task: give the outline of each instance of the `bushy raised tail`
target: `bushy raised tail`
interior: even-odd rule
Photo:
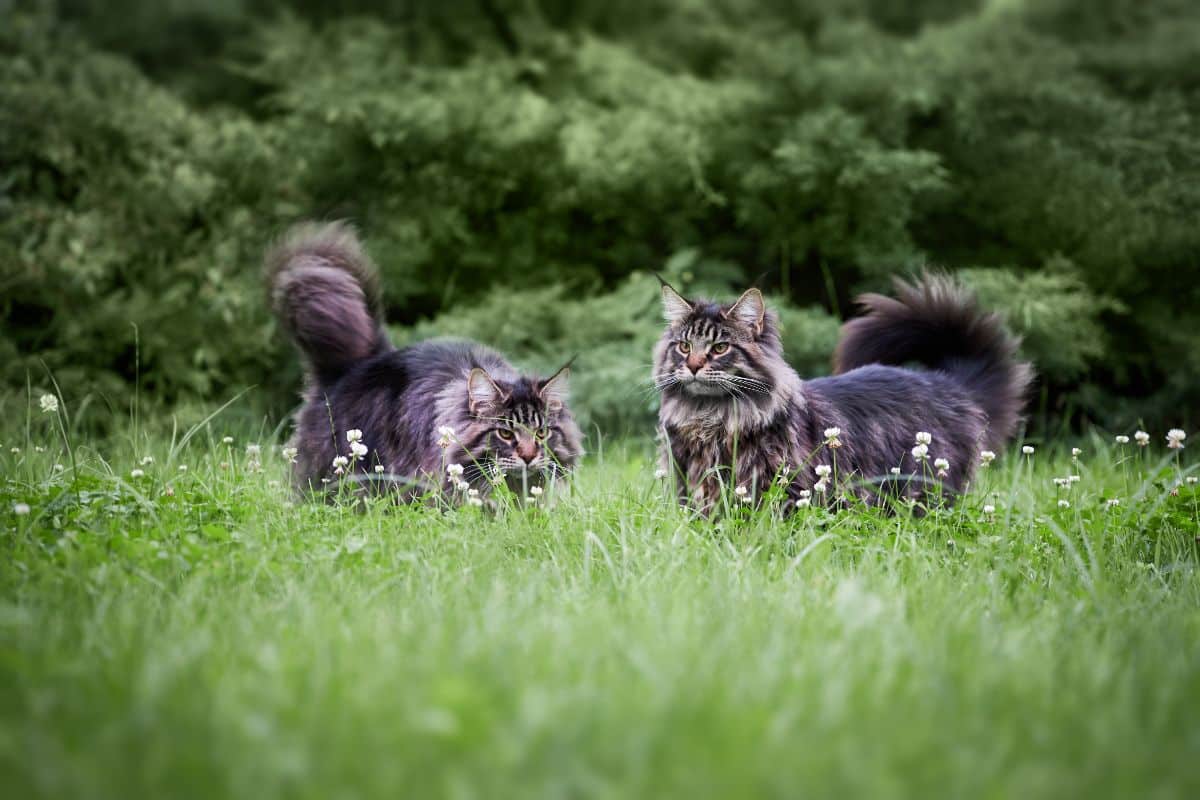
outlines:
[[[856,298],[866,314],[844,324],[834,356],[834,372],[840,373],[869,364],[901,365],[914,362],[952,374],[963,383],[990,418],[986,447],[1000,450],[1017,430],[1033,375],[1032,365],[1017,358],[1020,341],[1006,330],[998,314],[981,309],[973,293],[948,276],[927,274],[914,284],[895,279],[895,298],[871,293]]]
[[[390,348],[383,325],[382,302],[378,271],[362,247],[353,228],[346,223],[334,222],[325,224],[305,223],[293,227],[265,256],[265,268],[273,310],[301,351],[309,377],[320,385],[328,385],[336,380],[355,362]]]

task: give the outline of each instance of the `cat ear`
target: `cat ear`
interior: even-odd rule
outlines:
[[[560,411],[564,406],[569,393],[569,380],[571,363],[575,360],[572,359],[549,378],[542,383],[539,393],[545,402],[548,411],[553,412]]]
[[[687,318],[694,310],[692,305],[669,285],[664,281],[661,288],[664,316],[667,322],[672,325],[676,324]]]
[[[472,414],[476,414],[483,408],[496,404],[503,397],[500,389],[484,369],[478,367],[472,369],[468,377],[468,391],[469,409]]]
[[[724,313],[725,318],[734,320],[751,329],[757,337],[762,332],[765,314],[765,301],[760,291],[756,288],[750,288]]]

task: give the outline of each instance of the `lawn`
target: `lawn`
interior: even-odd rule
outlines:
[[[1200,583],[1196,576],[1199,496],[1189,451],[1168,452],[1159,433],[1145,449],[1100,435],[1000,455],[958,506],[924,515],[807,509],[786,520],[738,507],[717,523],[692,520],[668,501],[647,441],[593,442],[573,488],[523,510],[345,507],[292,502],[274,434],[214,419],[185,435],[166,420],[124,425],[121,434],[92,441],[73,435],[68,455],[54,414],[36,410],[8,406],[0,430],[0,789],[5,797],[688,797],[801,796],[1182,797],[1200,794]]]

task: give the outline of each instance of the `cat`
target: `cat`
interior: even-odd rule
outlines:
[[[845,323],[834,355],[834,376],[803,381],[784,360],[777,319],[758,289],[749,289],[731,304],[686,299],[667,283],[661,285],[666,328],[654,351],[654,381],[661,394],[659,421],[661,467],[674,477],[678,499],[705,514],[712,513],[729,487],[742,502],[757,503],[774,480],[785,484],[788,508],[813,503],[835,503],[846,493],[874,505],[898,496],[926,502],[932,492],[951,500],[965,489],[983,452],[1001,449],[1016,432],[1033,374],[1031,366],[1016,357],[1019,340],[1007,333],[998,315],[981,310],[974,295],[947,276],[927,274],[914,283],[895,280],[895,298],[870,293],[857,299],[867,314]],[[925,367],[905,368],[910,361]]]
[[[431,340],[396,349],[385,331],[379,273],[349,225],[337,223],[297,225],[266,253],[265,268],[273,311],[300,351],[306,383],[288,454],[292,457],[293,486],[301,493],[331,491],[350,480],[358,490],[391,491],[407,501],[437,488],[456,500],[482,504],[497,483],[504,481],[519,497],[569,473],[582,455],[581,433],[568,406],[569,363],[547,379],[521,374],[498,352],[473,341]]]

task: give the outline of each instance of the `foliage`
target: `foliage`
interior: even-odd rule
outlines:
[[[435,336],[463,337],[488,342],[503,351],[523,354],[529,366],[549,375],[569,358],[574,357],[571,382],[573,403],[585,428],[596,425],[608,435],[652,431],[658,402],[650,377],[650,354],[662,331],[659,283],[648,275],[633,276],[612,292],[575,298],[566,296],[562,287],[521,290],[495,290],[481,304],[443,315],[400,332],[413,339]],[[821,309],[797,309],[780,300],[775,303],[779,307],[785,346],[791,363],[805,375],[825,372],[838,330],[838,322]],[[677,285],[687,291],[690,282],[679,281]]]
[[[1194,136],[1200,97],[1193,70],[1200,48],[1200,7],[1187,2],[925,0],[901,4],[865,0],[638,2],[353,2],[345,16],[310,0],[53,3],[31,0],[0,31],[0,349],[3,385],[46,384],[43,359],[69,392],[123,404],[133,382],[163,402],[227,396],[253,384],[259,403],[282,411],[295,386],[296,368],[265,313],[257,262],[270,239],[301,217],[349,217],[359,224],[386,274],[388,311],[401,339],[434,331],[474,332],[539,367],[580,353],[579,386],[601,394],[581,400],[595,422],[630,421],[642,413],[606,389],[643,372],[652,300],[638,295],[636,275],[692,261],[724,265],[708,287],[728,295],[755,281],[803,312],[794,360],[807,372],[819,370],[829,319],[849,313],[852,295],[929,264],[964,272],[1024,335],[1052,412],[1100,420],[1161,418],[1200,406],[1200,226],[1200,141]],[[487,316],[507,320],[495,340]]]

